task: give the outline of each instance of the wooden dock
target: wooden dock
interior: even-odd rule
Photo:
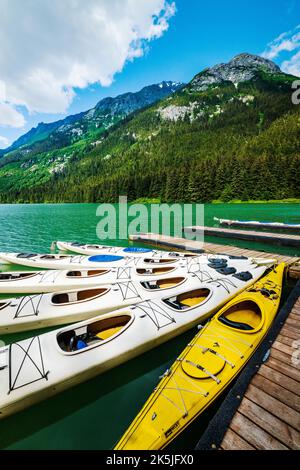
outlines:
[[[197,445],[197,449],[248,450],[293,450],[300,449],[300,279],[279,313],[266,339],[250,361],[227,396]]]
[[[230,229],[221,227],[193,226],[191,227],[185,227],[184,232],[188,234],[196,234],[212,236],[217,237],[228,238],[232,238],[244,240],[255,241],[265,243],[287,246],[300,247],[300,235],[295,235],[279,233],[261,232],[256,231],[252,230],[244,230]]]
[[[241,255],[249,257],[262,258],[271,259],[269,258],[274,258],[278,260],[278,262],[284,262],[290,266],[289,273],[292,278],[300,278],[300,264],[298,264],[299,258],[292,256],[253,250],[227,245],[216,244],[207,242],[203,243],[199,241],[189,240],[182,238],[150,233],[141,233],[139,234],[131,235],[130,240],[141,243],[149,244],[163,249],[184,250],[197,253],[205,252],[232,255]]]

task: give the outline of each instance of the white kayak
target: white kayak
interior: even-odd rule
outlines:
[[[187,267],[199,263],[208,263],[214,260],[221,260],[225,261],[234,260],[240,261],[249,260],[259,264],[273,263],[277,261],[273,259],[248,258],[241,256],[210,254],[203,254],[194,257],[180,258],[153,258],[141,257],[133,258],[110,255],[94,255],[90,256],[78,255],[46,254],[16,253],[8,253],[0,252],[0,263],[5,264],[13,264],[25,266],[33,268],[68,270],[74,270],[98,268],[104,268],[108,269],[111,267],[134,267],[143,268],[171,266],[178,267]]]
[[[290,230],[300,230],[300,224],[285,223],[277,222],[264,222],[260,221],[242,220],[238,220],[222,219],[215,217],[214,216],[214,220],[218,221],[220,225],[227,226],[237,226],[251,228],[264,228]]]
[[[173,266],[168,267],[131,268],[133,267],[120,268],[80,270],[55,270],[33,271],[14,271],[0,272],[0,294],[28,294],[37,293],[56,292],[64,289],[69,290],[79,288],[84,288],[107,284],[115,283],[119,281],[141,280],[148,280],[167,277],[171,275],[180,274],[184,268],[177,268]]]
[[[261,276],[267,268],[257,265],[250,270],[251,278],[246,281],[237,277],[233,281],[225,276],[220,280],[199,283],[196,289],[190,290],[158,300],[147,301],[50,332],[13,343],[0,349],[0,419],[5,417],[72,386],[84,381],[124,362],[176,336],[209,317],[222,305]]]
[[[0,263],[5,264],[15,264],[34,268],[53,269],[86,269],[97,268],[120,267],[128,267],[133,266],[144,267],[158,265],[168,265],[177,264],[181,262],[185,262],[186,258],[164,258],[160,257],[156,258],[140,257],[126,257],[108,254],[87,256],[83,255],[51,254],[21,253],[6,253],[0,252]]]
[[[243,272],[248,281],[252,278],[249,271],[254,265],[247,260],[242,263],[233,261],[230,266],[221,269],[212,265],[198,265],[198,269],[194,269],[190,271],[177,269],[177,275],[171,275],[150,280],[120,281],[114,284],[100,285],[86,289],[59,291],[55,293],[36,294],[23,297],[4,299],[0,300],[0,335],[50,326],[65,324],[86,319],[110,311],[147,300],[161,299],[164,295],[178,294],[182,291],[198,287],[201,282],[211,282],[219,279],[221,283],[226,276],[226,282],[235,282],[236,276]]]
[[[129,246],[130,247],[111,246],[105,245],[89,244],[85,244],[77,242],[72,242],[56,241],[51,245],[56,245],[59,250],[64,251],[68,251],[73,252],[79,254],[87,255],[108,254],[118,255],[128,257],[138,257],[138,258],[147,256],[149,258],[185,258],[190,257],[197,256],[197,253],[185,252],[171,252],[159,250],[154,250],[149,248]]]

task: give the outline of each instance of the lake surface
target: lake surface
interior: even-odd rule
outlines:
[[[168,368],[196,332],[195,328],[183,335],[107,373],[26,410],[0,422],[0,449],[109,449],[113,447],[137,413],[157,383],[161,374]],[[96,233],[96,226],[100,219],[96,215],[97,204],[66,204],[50,205],[0,205],[0,251],[16,251],[49,252],[53,240],[62,240],[99,243]],[[300,223],[300,205],[294,204],[218,204],[205,206],[205,224],[211,226],[215,225],[214,217]],[[210,417],[218,406],[217,405],[197,421],[176,441],[172,444],[172,449],[192,449],[198,440]],[[286,248],[252,242],[234,241],[235,245],[300,256],[296,248]],[[29,332],[3,338],[7,343],[33,335]],[[127,245],[127,241],[115,239],[109,243],[119,245]],[[214,239],[208,236],[207,240],[223,243],[223,239]],[[287,285],[285,297],[289,289]],[[230,243],[227,238],[224,243]]]
[[[0,205],[0,251],[16,251],[49,252],[52,240],[64,240],[95,243],[100,243],[95,229],[101,218],[95,214],[99,204],[59,204],[9,205]],[[278,221],[290,223],[300,223],[300,204],[209,204],[205,205],[204,222],[206,226],[218,226],[218,224],[213,217],[234,219],[272,221]],[[253,242],[241,241],[234,241],[235,245],[291,254],[297,254],[297,250],[293,248],[280,247]],[[116,238],[104,243],[120,245],[128,245],[127,240]],[[205,237],[209,241],[215,241],[228,244],[228,239]],[[164,234],[167,227],[160,227]],[[144,224],[145,229],[148,223]],[[149,222],[149,232],[151,227]]]

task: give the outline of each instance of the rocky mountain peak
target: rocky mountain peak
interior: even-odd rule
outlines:
[[[247,67],[259,69],[259,68],[263,67],[274,73],[280,73],[281,71],[279,67],[273,62],[260,56],[247,53],[241,53],[233,58],[228,64],[232,67]]]
[[[191,82],[191,87],[193,91],[203,91],[213,84],[221,84],[227,81],[237,84],[241,82],[248,81],[252,79],[262,70],[272,73],[281,73],[280,69],[276,64],[269,60],[259,56],[247,53],[243,53],[236,56],[230,61],[227,63],[222,63],[206,69],[195,77]]]
[[[126,115],[139,109],[150,105],[159,100],[164,98],[182,88],[183,84],[179,82],[169,81],[163,81],[158,84],[149,85],[134,93],[130,92],[119,95],[113,98],[111,97],[106,98],[97,103],[95,109],[98,114],[109,112],[114,115]]]

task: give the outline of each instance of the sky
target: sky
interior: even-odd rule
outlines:
[[[63,0],[0,0],[0,148],[6,148],[17,138],[41,122],[51,122],[72,114],[89,109],[105,96],[114,96],[129,91],[137,91],[144,86],[164,80],[187,82],[204,68],[223,62],[227,62],[242,51],[261,55],[276,62],[285,72],[300,76],[300,0],[215,0],[209,3],[202,0]]]

